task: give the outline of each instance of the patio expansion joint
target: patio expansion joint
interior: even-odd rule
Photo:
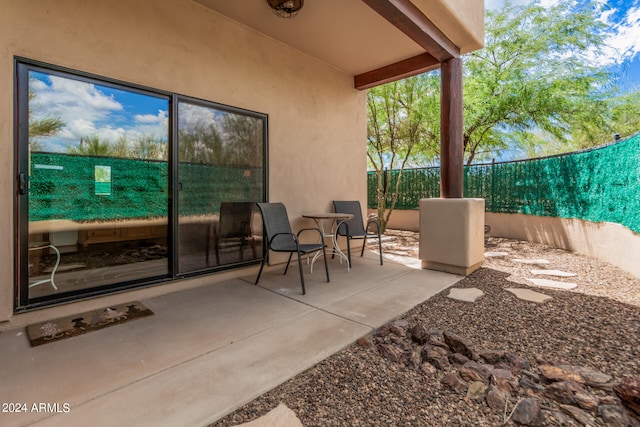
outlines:
[[[338,318],[366,327],[372,330],[376,329],[367,324],[333,312],[321,307],[316,306],[310,303],[297,299],[285,294],[280,293],[275,290],[267,288],[262,288],[273,293],[309,307],[316,311],[319,311]],[[368,291],[378,286],[379,285],[375,284],[368,288],[347,296],[337,301],[340,301]],[[308,312],[302,314],[298,316],[293,316],[293,318],[301,316],[308,314]],[[332,304],[336,302],[336,301],[333,301]]]

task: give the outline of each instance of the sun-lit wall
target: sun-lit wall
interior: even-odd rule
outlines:
[[[413,0],[413,2],[444,34],[458,46],[463,54],[482,48],[484,44],[484,0]]]
[[[44,0],[36,2],[4,2],[0,11],[0,144],[0,274],[0,322],[12,318],[14,291],[14,176],[14,57],[19,56],[148,87],[191,96],[268,114],[269,199],[286,203],[295,228],[313,224],[299,216],[305,211],[329,211],[332,199],[360,199],[362,206],[366,205],[366,93],[353,89],[353,77],[236,23],[192,1],[110,0],[96,1],[74,0]],[[96,300],[64,308],[49,309],[49,314],[66,310],[80,311]],[[133,295],[110,296],[110,303],[129,300]],[[147,291],[134,291],[137,299],[158,291],[158,287]],[[174,284],[164,286],[166,292],[175,291],[178,287]]]

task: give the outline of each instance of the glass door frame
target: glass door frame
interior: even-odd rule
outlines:
[[[178,223],[179,216],[178,195],[180,188],[178,181],[178,103],[183,101],[259,118],[263,124],[262,171],[262,201],[268,200],[268,115],[266,114],[142,86],[20,57],[14,57],[14,217],[14,312],[17,313],[117,292],[161,284],[167,284],[180,279],[260,263],[264,254],[264,242],[259,245],[260,253],[257,259],[209,268],[188,273],[179,274]],[[31,70],[101,85],[166,99],[168,103],[168,186],[167,196],[168,210],[167,238],[169,273],[164,275],[127,282],[117,283],[98,288],[67,292],[60,296],[51,296],[29,299],[29,145],[29,74]]]

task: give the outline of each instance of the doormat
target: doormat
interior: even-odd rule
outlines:
[[[152,311],[139,302],[135,301],[127,303],[90,311],[80,314],[72,315],[27,326],[27,334],[32,347],[68,338],[123,323],[140,318],[153,315]]]

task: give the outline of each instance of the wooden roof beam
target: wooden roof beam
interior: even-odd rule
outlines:
[[[362,90],[423,73],[437,69],[440,67],[439,61],[428,53],[425,53],[414,57],[370,71],[354,76],[354,85],[356,89]]]
[[[410,0],[362,0],[366,4],[388,21],[413,40],[440,62],[443,62],[460,56],[460,49],[452,43]]]

